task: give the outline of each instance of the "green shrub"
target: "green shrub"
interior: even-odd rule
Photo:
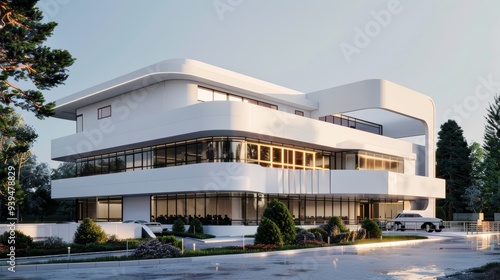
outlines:
[[[11,231],[5,231],[0,237],[0,243],[3,245],[10,247],[10,246],[14,246],[18,249],[22,249],[27,248],[32,246],[33,240],[31,236],[27,235],[26,235],[22,232],[18,230],[14,230],[12,235],[11,236]],[[15,237],[10,239],[8,238],[12,236],[14,236]],[[16,243],[13,243],[12,239]],[[9,243],[9,239],[10,241],[11,243]]]
[[[174,237],[176,236],[158,236],[157,239],[158,240],[163,244],[169,244],[176,247],[180,249],[182,249],[182,241]]]
[[[254,244],[270,244],[281,245],[283,242],[283,240],[281,232],[277,225],[271,220],[265,217],[263,217],[257,229],[257,232],[254,240]]]
[[[278,227],[281,233],[284,244],[294,244],[296,236],[295,224],[292,216],[287,208],[285,204],[274,199],[267,205],[262,216],[274,222]]]
[[[199,219],[195,218],[191,221],[190,226],[188,230],[188,234],[189,233],[201,234],[204,233],[202,224]]]
[[[356,237],[357,240],[364,240],[366,237],[366,229],[362,228],[358,229]]]
[[[74,238],[74,243],[79,244],[99,243],[103,243],[107,241],[107,236],[100,226],[96,224],[93,220],[89,218],[85,218],[82,222],[78,227],[75,233]]]
[[[62,238],[57,236],[50,236],[50,237],[43,241],[42,246],[45,248],[58,248],[63,247],[66,245]]]
[[[344,233],[349,231],[344,224],[340,217],[336,216],[333,216],[332,218],[331,216],[328,222],[329,231],[331,232],[334,228],[334,226],[337,226],[341,232],[345,232]]]
[[[177,218],[174,222],[172,227],[172,231],[176,233],[184,233],[185,231],[185,225],[184,221],[180,218]]]
[[[148,259],[163,258],[176,257],[182,255],[182,251],[179,249],[169,244],[162,244],[158,239],[152,239],[152,240],[139,244],[134,253],[134,257],[141,259]]]
[[[377,222],[373,220],[366,218],[362,223],[362,229],[363,227],[366,231],[368,238],[380,238],[382,235],[382,231],[379,226]]]

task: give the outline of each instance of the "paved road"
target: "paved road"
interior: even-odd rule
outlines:
[[[499,235],[467,237],[450,233],[441,233],[437,241],[427,241],[407,247],[394,246],[383,248],[354,248],[355,246],[296,251],[284,253],[269,253],[175,259],[164,259],[161,264],[137,265],[129,266],[131,263],[122,263],[120,268],[117,263],[100,263],[108,267],[94,267],[63,269],[51,269],[47,266],[37,271],[24,271],[20,268],[17,272],[0,272],[0,279],[117,279],[121,280],[136,279],[282,279],[290,280],[299,279],[434,279],[448,275],[452,275],[473,267],[481,266],[487,263],[500,261],[500,251],[489,248],[490,244],[495,244],[498,248],[500,241]]]

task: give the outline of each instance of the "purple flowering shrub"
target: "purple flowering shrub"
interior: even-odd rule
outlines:
[[[169,244],[162,244],[158,239],[152,239],[152,240],[139,244],[134,253],[134,257],[142,259],[148,259],[165,258],[176,257],[182,254],[181,250]]]

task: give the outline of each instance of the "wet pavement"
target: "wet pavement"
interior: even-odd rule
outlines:
[[[122,280],[133,279],[284,279],[438,279],[444,279],[448,276],[458,274],[468,269],[500,261],[500,235],[466,235],[462,233],[432,233],[417,232],[417,234],[428,235],[430,240],[374,245],[341,246],[335,247],[251,254],[136,261],[69,264],[52,264],[32,266],[19,264],[15,273],[4,271],[0,272],[0,279],[118,279]],[[244,243],[241,239],[234,238],[220,239],[211,242],[185,241],[186,249],[194,243],[197,249],[210,246],[230,246]]]

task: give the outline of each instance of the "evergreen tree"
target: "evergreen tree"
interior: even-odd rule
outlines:
[[[263,217],[258,227],[255,235],[254,244],[267,244],[282,245],[283,239],[281,232],[277,225],[271,220],[265,217]]]
[[[13,108],[7,107],[3,108],[0,104],[0,220],[4,221],[7,216],[11,217],[15,216],[12,213],[8,212],[8,208],[3,206],[7,204],[7,199],[10,194],[14,193],[16,205],[16,212],[23,205],[25,194],[19,183],[20,174],[23,165],[29,161],[31,154],[30,148],[32,144],[38,136],[31,127],[24,123],[21,115],[15,113]],[[10,180],[14,177],[15,181]],[[11,191],[14,187],[14,192]]]
[[[465,212],[467,206],[462,197],[466,190],[471,184],[472,165],[470,156],[471,152],[463,135],[463,131],[459,125],[453,120],[448,120],[446,123],[442,124],[438,136],[436,155],[437,167],[436,165],[437,172],[436,177],[446,179],[446,198],[444,203],[448,218],[452,217],[452,212]]]
[[[284,244],[294,244],[296,236],[295,224],[293,218],[285,204],[275,199],[273,199],[268,205],[264,211],[263,216],[264,217],[270,220],[276,224],[280,230],[283,240]]]
[[[479,143],[473,142],[469,147],[471,151],[471,154],[470,158],[472,166],[471,179],[471,185],[467,188],[462,196],[466,205],[466,209],[471,211],[475,213],[482,211],[483,207],[483,200],[482,193],[484,172],[483,168],[484,168],[483,162],[484,158],[484,151]]]
[[[85,218],[82,222],[78,227],[74,235],[74,243],[78,244],[101,243],[106,242],[107,238],[106,233],[102,230],[101,226],[97,225],[93,220],[89,218]]]
[[[18,173],[22,165],[22,161],[28,158],[27,154],[30,144],[36,139],[37,135],[31,127],[18,125],[13,107],[17,107],[32,112],[41,119],[53,113],[54,103],[47,103],[41,91],[63,84],[67,77],[67,67],[71,66],[74,60],[66,50],[51,49],[43,44],[52,33],[57,24],[53,22],[43,22],[42,12],[35,5],[38,0],[26,0],[20,1],[0,0],[0,133],[2,144],[0,158],[0,187],[7,188],[8,173],[4,171],[10,166],[15,166]],[[5,190],[1,189],[0,195],[5,197]],[[10,145],[5,146],[5,138]]]
[[[58,23],[52,22],[43,22],[42,12],[35,6],[38,0],[26,0],[20,1],[0,0],[0,12],[1,16],[0,29],[0,79],[1,103],[8,106],[11,104],[32,112],[38,117],[42,118],[51,115],[54,107],[54,103],[46,103],[41,90],[46,90],[61,84],[67,79],[67,67],[71,66],[74,60],[66,50],[51,49],[43,44],[52,33]],[[27,89],[22,89],[18,82],[22,82]]]
[[[487,110],[486,122],[483,146],[484,152],[484,172],[483,183],[484,185],[482,190],[486,213],[492,213],[500,211],[500,96],[495,96],[494,102],[490,104]]]

